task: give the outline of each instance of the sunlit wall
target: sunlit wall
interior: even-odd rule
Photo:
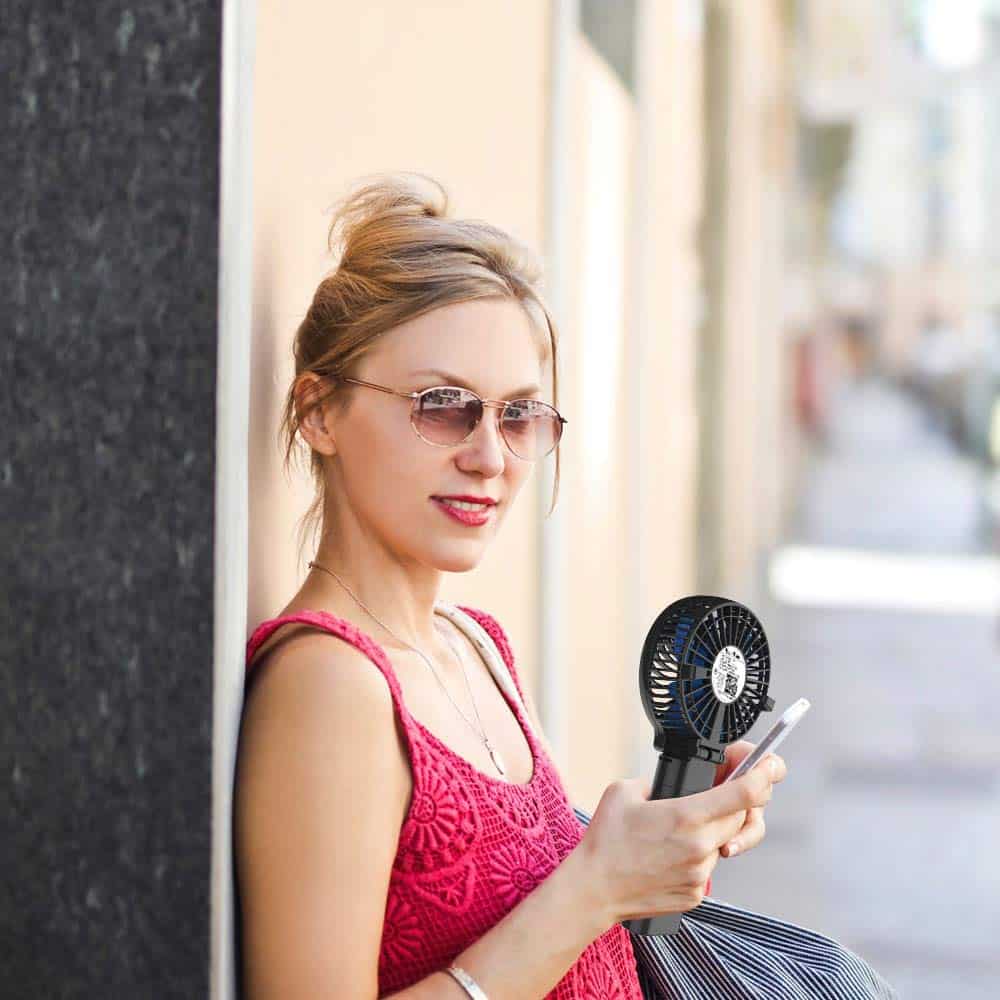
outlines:
[[[782,515],[786,473],[777,417],[786,403],[780,376],[780,312],[773,284],[781,266],[780,181],[786,163],[772,152],[783,96],[780,4],[764,3],[736,13],[731,56],[738,65],[727,100],[734,102],[733,185],[722,212],[727,260],[720,302],[706,301],[702,247],[705,152],[704,60],[707,35],[701,5],[681,0],[620,5],[628,25],[591,23],[586,5],[521,2],[506,5],[280,4],[259,3],[254,131],[254,304],[251,399],[249,627],[277,611],[298,587],[305,565],[297,563],[294,528],[311,495],[304,473],[288,483],[282,476],[275,437],[280,406],[292,374],[290,340],[321,275],[336,263],[324,251],[329,206],[360,176],[394,168],[425,170],[448,186],[455,214],[488,218],[533,244],[559,278],[557,319],[562,331],[561,405],[570,422],[563,447],[559,545],[543,560],[544,506],[529,488],[503,529],[503,537],[474,572],[446,580],[442,598],[489,609],[509,631],[520,671],[548,717],[566,722],[552,730],[557,760],[573,799],[591,807],[609,781],[646,770],[651,732],[639,708],[635,670],[643,636],[659,609],[697,588],[703,524],[699,477],[706,406],[722,415],[735,479],[726,483],[726,514],[708,522],[726,571],[719,583],[740,593]],[[556,25],[565,25],[567,8],[576,22],[558,70],[566,84],[563,100],[554,100]],[[717,307],[725,318],[720,355],[704,352],[704,315]],[[543,621],[538,598],[545,580],[559,587],[563,612]],[[545,626],[559,630],[559,662],[539,663]],[[699,398],[699,369],[719,365],[711,399]],[[553,220],[553,183],[568,210]],[[557,125],[568,146],[555,152],[548,143]],[[626,59],[602,33],[628,39]],[[763,461],[768,485],[750,473]],[[511,586],[511,566],[528,585]]]

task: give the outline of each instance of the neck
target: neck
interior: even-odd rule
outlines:
[[[300,594],[300,600],[309,605],[358,623],[363,630],[372,633],[382,645],[398,644],[404,649],[408,643],[420,650],[433,649],[441,640],[435,624],[434,606],[437,602],[441,573],[428,567],[406,568],[394,560],[351,557],[345,552],[321,544]]]

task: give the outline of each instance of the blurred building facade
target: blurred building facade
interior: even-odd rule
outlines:
[[[836,310],[867,314],[880,324],[880,359],[887,374],[899,375],[913,362],[922,329],[932,315],[956,328],[959,337],[974,337],[976,324],[1000,302],[1000,199],[993,198],[990,171],[1000,140],[996,57],[1000,49],[1000,8],[990,0],[967,0],[951,5],[935,0],[870,4],[857,0],[802,0],[798,36],[800,71],[798,108],[809,145],[803,198],[813,201],[812,226],[801,242],[811,264],[813,313]]]

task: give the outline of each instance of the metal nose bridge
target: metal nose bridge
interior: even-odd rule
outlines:
[[[499,412],[495,421],[497,434],[502,446],[512,451],[502,431],[501,426],[502,411],[506,408],[507,404],[505,401],[492,400],[488,399],[480,399],[483,409],[474,426],[470,429],[469,433],[461,443],[465,443],[470,439],[482,422],[482,418],[486,412],[486,408],[497,409]]]

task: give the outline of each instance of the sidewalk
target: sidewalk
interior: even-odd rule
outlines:
[[[810,698],[812,709],[780,750],[790,769],[767,811],[768,834],[763,844],[746,856],[720,860],[713,877],[713,896],[812,927],[864,955],[908,1000],[939,1000],[958,990],[963,1000],[988,1000],[1000,995],[1000,856],[1000,741],[997,737],[1000,678],[996,616],[784,605],[768,595],[757,609],[771,642],[773,716],[801,695]],[[827,450],[813,457],[790,544],[922,554],[986,556],[981,510],[981,473],[937,432],[913,403],[886,384],[871,381],[846,389],[837,401]],[[757,741],[771,723],[765,716],[748,737]]]

